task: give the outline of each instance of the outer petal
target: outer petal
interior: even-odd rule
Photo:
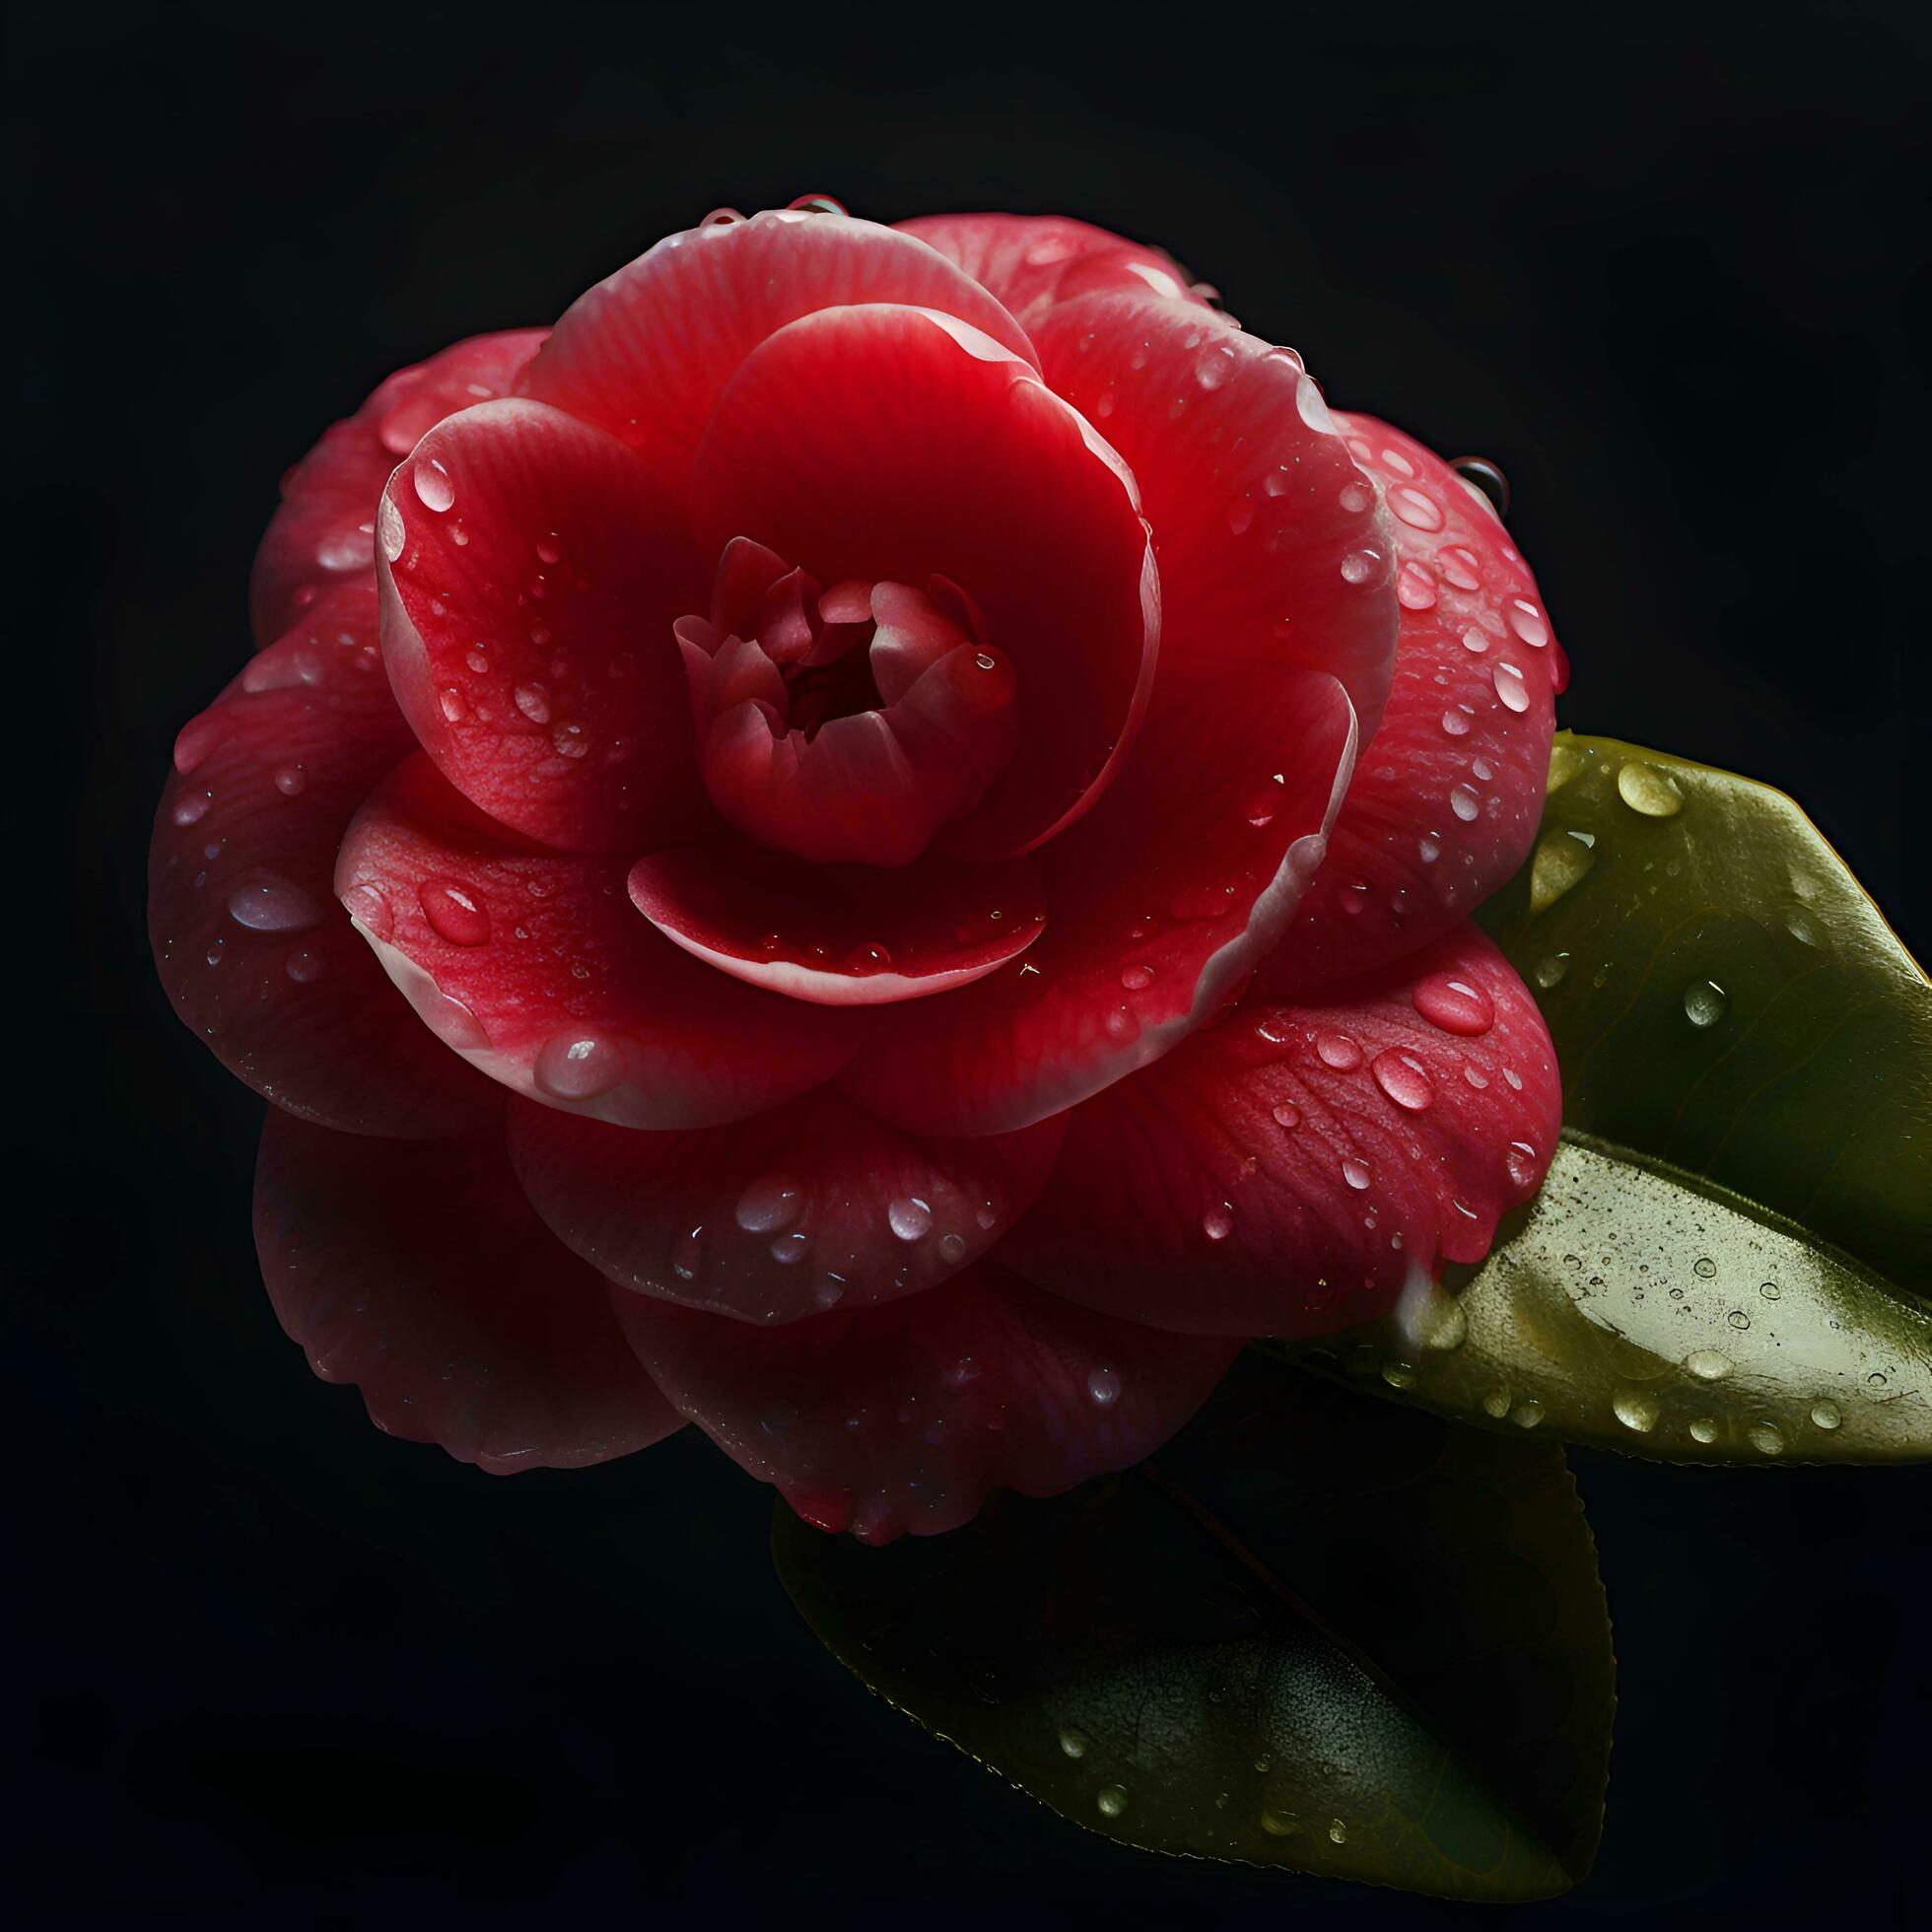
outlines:
[[[986,291],[924,242],[873,224],[828,214],[774,211],[672,235],[579,299],[562,318],[525,379],[526,392],[606,429],[649,457],[655,470],[673,479],[686,474],[717,401],[742,362],[771,334],[805,315],[841,305],[888,303],[933,308],[957,316],[1030,362],[1033,353],[1022,329]]]
[[[1368,417],[1337,415],[1356,461],[1378,483],[1391,510],[1402,615],[1394,687],[1376,741],[1360,762],[1321,871],[1306,897],[1279,966],[1307,984],[1371,969],[1447,931],[1514,874],[1529,853],[1540,818],[1553,723],[1553,697],[1567,681],[1567,668],[1527,566],[1490,509],[1440,458],[1406,435]]]
[[[656,932],[628,901],[623,859],[560,854],[512,838],[461,798],[420,754],[408,760],[366,803],[343,842],[334,884],[382,963],[429,1026],[467,1060],[510,1088],[543,1102],[632,1127],[679,1130],[736,1119],[816,1086],[848,1061],[864,1022],[851,1009],[810,1006],[743,985],[691,958]]]
[[[262,1270],[278,1318],[323,1379],[359,1383],[373,1420],[387,1433],[442,1445],[452,1456],[498,1475],[538,1467],[581,1467],[644,1448],[676,1430],[680,1419],[625,1346],[600,1277],[557,1244],[520,1196],[497,1129],[472,1138],[396,1146],[345,1136],[270,1113],[255,1177],[255,1230]]]
[[[861,1308],[930,1288],[959,1273],[991,1246],[1036,1197],[1062,1140],[1060,1118],[1013,1135],[959,1140],[920,1139],[891,1129],[834,1091],[822,1090],[733,1125],[684,1134],[630,1132],[518,1102],[512,1112],[512,1153],[533,1204],[562,1239],[619,1285],[754,1323],[790,1322],[839,1304]]]
[[[1187,275],[1165,252],[1085,223],[1064,217],[971,214],[918,217],[896,226],[932,245],[990,291],[1029,330],[1036,326],[1058,302],[1103,291],[1187,299],[1191,293]]]
[[[1290,663],[1333,672],[1355,705],[1364,746],[1373,736],[1388,695],[1397,635],[1392,528],[1295,352],[1254,341],[1222,316],[1173,301],[1097,296],[1057,306],[1039,326],[1038,343],[1047,380],[1109,437],[1136,473],[1153,530],[1163,589],[1163,669],[1198,663]]]
[[[817,1004],[883,1004],[924,998],[981,979],[1030,946],[1044,924],[1044,904],[1034,866],[1022,858],[974,866],[932,853],[901,868],[810,865],[738,840],[655,854],[632,868],[628,885],[639,910],[674,943],[733,977]]]
[[[1158,593],[1133,480],[1091,428],[1039,380],[1028,362],[976,329],[935,311],[874,305],[826,310],[790,325],[749,356],[720,402],[694,469],[694,517],[702,547],[717,551],[735,536],[751,536],[830,585],[849,579],[922,586],[937,575],[961,586],[979,606],[987,643],[1007,656],[1017,679],[1018,748],[976,804],[940,836],[944,849],[975,860],[1022,851],[1047,839],[1099,796],[1136,732],[1151,682],[1159,631]]]
[[[280,638],[322,593],[344,582],[368,582],[374,558],[374,525],[382,485],[397,461],[442,418],[483,400],[508,394],[546,334],[541,329],[509,331],[470,338],[387,379],[350,419],[335,424],[282,481],[283,500],[256,554],[249,589],[251,624],[258,649]]]
[[[568,850],[647,850],[716,824],[698,775],[688,684],[671,626],[708,593],[677,498],[614,439],[542,404],[514,400],[480,406],[431,432],[389,481],[379,514],[383,651],[397,696],[418,737],[450,782],[493,817],[516,830]]]
[[[1269,989],[1269,966],[1230,1016],[1153,1067],[1075,1111],[1062,1158],[1039,1203],[999,1252],[1032,1280],[1098,1308],[1184,1333],[1307,1335],[1350,1326],[1382,1315],[1412,1280],[1427,1285],[1445,1261],[1472,1262],[1486,1252],[1498,1216],[1534,1193],[1553,1151],[1561,1114],[1555,1059],[1535,1001],[1491,942],[1467,923],[1426,949],[1371,977],[1320,990],[1287,1006]]]
[[[1163,681],[1161,696],[1136,754],[1097,810],[1037,855],[1050,905],[1046,932],[1022,958],[970,987],[912,1007],[889,1007],[840,1083],[875,1112],[920,1132],[974,1134],[1010,1130],[1072,1105],[1156,1059],[1221,1012],[1283,931],[1320,860],[1353,761],[1353,716],[1335,678],[1299,670],[1237,666]]]
[[[940,1532],[970,1520],[993,1487],[1006,1485],[1035,1496],[1057,1493],[1093,1475],[1133,1465],[1174,1434],[1210,1391],[1240,1345],[1215,1338],[1177,1339],[1101,1316],[1029,1289],[1000,1269],[985,1264],[943,1286],[906,1301],[759,1331],[615,1289],[612,1300],[635,1348],[674,1403],[750,1473],[778,1486],[800,1514],[829,1530],[849,1529],[867,1543]]]
[[[406,755],[412,741],[381,673],[373,587],[364,580],[331,590],[182,731],[156,822],[149,863],[149,928],[160,975],[183,1020],[234,1073],[282,1107],[332,1127],[369,1134],[414,1136],[467,1131],[494,1117],[500,1105],[490,1086],[428,1035],[369,956],[331,891],[332,871],[342,830],[370,788]]]

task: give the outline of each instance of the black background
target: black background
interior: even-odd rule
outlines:
[[[142,855],[172,733],[243,656],[245,572],[282,469],[389,370],[474,330],[544,320],[621,260],[721,203],[752,208],[822,190],[878,219],[968,205],[1075,213],[1168,245],[1256,332],[1299,346],[1337,403],[1383,412],[1442,449],[1493,453],[1516,484],[1512,518],[1576,666],[1562,719],[1755,774],[1794,793],[1922,954],[1928,909],[1905,864],[1924,821],[1905,763],[1927,696],[1925,524],[1928,43],[1900,10],[1408,6],[1238,9],[1188,3],[1117,12],[619,9],[17,11],[8,30],[19,379],[8,479],[16,617],[4,701],[15,772],[4,898],[17,964],[9,1248],[30,1264],[8,1300],[14,1640],[7,1692],[29,1774],[7,1818],[30,1918],[382,1924],[572,1910],[671,1917],[832,1909],[857,1922],[1364,1922],[1457,1913],[1391,1895],[1141,1858],[1070,1829],[868,1699],[805,1633],[768,1573],[763,1494],[694,1438],[596,1473],[495,1482],[369,1429],[355,1395],[314,1385],[260,1294],[246,1224],[255,1103],[170,1017],[141,936]],[[1681,1472],[1578,1453],[1619,1632],[1622,1701],[1607,1838],[1594,1876],[1548,1914],[1690,1923],[1888,1923],[1922,1881],[1928,1690],[1920,1472]]]

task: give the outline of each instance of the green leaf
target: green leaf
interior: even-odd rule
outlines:
[[[1735,776],[1615,741],[1559,734],[1552,751],[1550,795],[1533,860],[1482,917],[1541,1000],[1564,1078],[1564,1138],[1541,1196],[1503,1227],[1481,1268],[1446,1271],[1443,1291],[1412,1297],[1391,1321],[1287,1353],[1441,1414],[1681,1462],[1900,1462],[1932,1458],[1932,987],[1828,844],[1787,796]]]
[[[1559,1052],[1566,1126],[1715,1182],[1789,1218],[1911,1293],[1932,1296],[1932,987],[1835,853],[1788,796],[1746,779],[1617,741],[1562,733],[1552,748],[1550,793],[1533,862],[1483,912],[1483,922],[1536,992]]]
[[[1544,1188],[1476,1270],[1449,1270],[1442,1291],[1412,1296],[1390,1322],[1290,1351],[1293,1359],[1461,1419],[1556,1434],[1567,1440],[1684,1462],[1916,1462],[1932,1457],[1932,1312],[1794,1224],[1711,1184],[1567,1130]]]
[[[966,1529],[875,1550],[816,1532],[777,1506],[773,1553],[786,1587],[817,1636],[868,1686],[927,1729],[1086,1828],[1148,1850],[1279,1867],[1460,1898],[1505,1900],[1554,1896],[1588,1870],[1600,1828],[1614,1699],[1609,1626],[1589,1531],[1556,1444],[1499,1438],[1384,1406],[1248,1354],[1189,1429],[1149,1464],[1047,1503],[1001,1494]]]

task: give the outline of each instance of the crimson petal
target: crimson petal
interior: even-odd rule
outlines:
[[[662,937],[629,903],[622,858],[557,853],[508,834],[466,801],[418,753],[370,797],[343,840],[334,885],[383,965],[433,1031],[490,1077],[528,1097],[630,1127],[671,1129],[716,1125],[776,1104],[823,1082],[851,1058],[864,1020],[854,1010],[808,1005],[744,985],[700,963]]]
[[[483,400],[513,393],[519,375],[545,337],[545,331],[531,328],[471,337],[386,379],[350,419],[336,423],[282,481],[282,502],[257,551],[249,587],[251,625],[258,649],[280,638],[324,592],[345,582],[368,582],[373,566],[375,518],[383,484],[396,463],[430,428],[446,416]]]
[[[559,1245],[523,1200],[510,1167],[500,1133],[398,1146],[341,1135],[271,1112],[264,1131],[256,1173],[254,1230],[264,1278],[280,1324],[324,1380],[358,1383],[376,1425],[407,1440],[439,1443],[453,1457],[499,1475],[536,1467],[577,1468],[634,1452],[671,1434],[682,1422],[625,1344],[600,1277]]]
[[[1044,925],[1044,906],[1034,866],[1022,858],[974,866],[931,853],[905,867],[886,869],[853,865],[803,865],[796,860],[739,840],[658,853],[640,862],[630,872],[629,889],[638,909],[676,945],[735,978],[816,1004],[879,1004],[921,999],[982,978],[1029,947]]]
[[[1474,1262],[1486,1253],[1498,1216],[1535,1193],[1554,1149],[1561,1108],[1555,1059],[1538,1007],[1500,952],[1467,922],[1429,947],[1373,975],[1284,1000],[1266,965],[1228,1019],[1073,1112],[1062,1157],[1040,1201],[999,1251],[1001,1259],[1041,1285],[1109,1312],[1184,1333],[1295,1336],[1328,1332],[1381,1316],[1411,1282],[1429,1282],[1445,1261]]]
[[[878,305],[826,310],[775,333],[745,361],[721,399],[694,468],[694,520],[702,546],[715,553],[735,537],[750,536],[830,586],[851,579],[925,586],[935,576],[963,588],[984,617],[984,642],[1008,658],[1017,679],[1018,747],[973,807],[938,835],[941,848],[971,860],[1004,856],[1038,845],[1088,808],[1117,771],[1146,704],[1159,635],[1159,593],[1133,479],[1091,427],[1038,380],[1029,362],[972,326],[937,311]]]
[[[1139,481],[1143,510],[1153,525],[1161,583],[1163,675],[1190,663],[1295,664],[1336,674],[1354,704],[1364,747],[1373,738],[1388,693],[1397,635],[1392,527],[1296,354],[1249,338],[1224,317],[1181,302],[1092,295],[1058,306],[1040,324],[1037,339],[1047,380],[1108,437]]]
[[[933,249],[890,229],[841,216],[790,210],[715,222],[671,236],[573,303],[526,374],[525,392],[602,427],[650,457],[658,474],[683,479],[720,397],[741,363],[771,334],[819,310],[845,305],[890,303],[933,308],[957,316],[1032,364],[1027,336],[994,298]]]
[[[1063,217],[974,214],[920,217],[895,225],[903,232],[915,235],[956,263],[994,295],[1028,329],[1034,328],[1057,303],[1102,290],[1187,299],[1191,289],[1186,274],[1165,252],[1079,221]]]
[[[756,1323],[787,1323],[833,1306],[864,1307],[930,1288],[965,1269],[991,1246],[1036,1197],[1061,1142],[1061,1119],[1012,1135],[954,1140],[915,1138],[884,1125],[839,1094],[823,1089],[739,1123],[691,1133],[637,1133],[517,1101],[511,1111],[513,1156],[532,1203],[567,1245],[624,1287]]]
[[[1098,808],[1036,856],[1050,906],[1047,929],[1027,953],[977,984],[915,1006],[887,1008],[840,1083],[881,1116],[921,1132],[974,1134],[1011,1130],[1072,1105],[1154,1060],[1221,1012],[1285,928],[1315,867],[1352,766],[1354,735],[1349,702],[1335,678],[1298,669],[1240,665],[1168,679],[1135,755]]]
[[[516,400],[481,405],[434,429],[388,481],[378,518],[384,654],[397,697],[418,737],[449,781],[494,818],[521,833],[569,850],[633,852],[679,839],[716,824],[698,775],[687,679],[671,628],[706,590],[678,502],[643,462],[612,438],[540,403]]]
[[[1401,622],[1393,690],[1378,735],[1361,761],[1330,843],[1329,856],[1303,903],[1278,968],[1309,984],[1371,969],[1449,930],[1513,875],[1529,854],[1541,815],[1553,724],[1553,701],[1568,673],[1530,571],[1486,502],[1426,447],[1371,417],[1336,414],[1358,465],[1375,480],[1392,512]]]
[[[343,828],[372,786],[407,755],[413,741],[381,672],[373,586],[365,580],[330,590],[182,731],[156,821],[149,861],[149,930],[161,978],[182,1019],[232,1072],[278,1105],[333,1128],[405,1138],[466,1131],[493,1117],[500,1103],[492,1088],[427,1035],[362,944],[332,893],[332,870]]]
[[[996,1485],[1037,1496],[1056,1494],[1098,1473],[1129,1467],[1161,1445],[1186,1421],[1223,1374],[1239,1345],[1219,1337],[1180,1339],[1106,1317],[1031,1289],[990,1263],[912,1299],[760,1331],[614,1288],[612,1299],[633,1346],[675,1405],[752,1475],[776,1485],[808,1521],[875,1543],[950,1529],[970,1520]]]

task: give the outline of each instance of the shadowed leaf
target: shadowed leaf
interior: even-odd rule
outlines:
[[[787,1588],[815,1632],[862,1680],[918,1722],[1072,1821],[1134,1846],[1378,1883],[1447,1898],[1519,1900],[1561,1893],[1589,1868],[1600,1828],[1614,1697],[1609,1627],[1590,1536],[1559,1449],[1553,1443],[1504,1440],[1383,1407],[1249,1354],[1183,1436],[1143,1467],[1046,1503],[1000,1494],[969,1528],[875,1550],[819,1534],[778,1506],[773,1549]]]

